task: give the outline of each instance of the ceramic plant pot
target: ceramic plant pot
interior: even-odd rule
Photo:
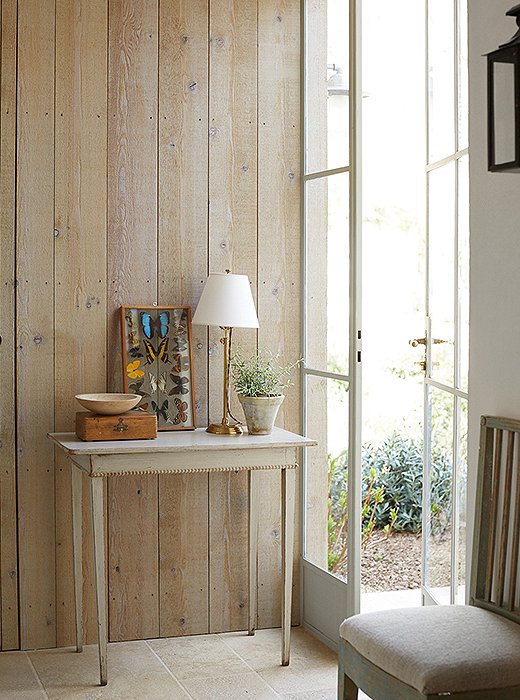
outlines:
[[[274,425],[279,408],[285,397],[284,395],[269,397],[253,397],[238,395],[239,400],[242,406],[244,413],[249,434],[254,435],[263,435],[270,434]]]

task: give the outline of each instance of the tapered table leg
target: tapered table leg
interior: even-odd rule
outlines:
[[[72,509],[73,541],[74,581],[75,609],[76,635],[76,651],[81,652],[83,648],[83,627],[82,604],[83,579],[82,572],[82,471],[71,462]]]
[[[104,501],[103,497],[104,487],[104,479],[99,476],[90,478],[92,502],[92,518],[94,541],[94,554],[98,633],[98,639],[100,674],[100,685],[107,685],[107,609],[105,583],[105,557],[104,546],[105,540]]]
[[[282,596],[282,666],[289,666],[290,650],[292,595],[293,556],[294,540],[295,489],[296,469],[282,469],[281,475],[282,507],[282,567],[283,573]]]
[[[249,513],[249,602],[248,635],[254,635],[257,627],[258,587],[258,483],[258,473],[251,469],[248,473]]]

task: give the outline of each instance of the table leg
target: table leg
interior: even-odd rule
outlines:
[[[74,584],[75,606],[76,638],[76,651],[81,652],[83,648],[83,627],[82,604],[83,577],[82,570],[82,471],[71,462],[72,511],[73,537]]]
[[[282,569],[283,573],[282,596],[282,666],[289,666],[290,650],[292,595],[293,556],[294,538],[295,490],[295,482],[296,469],[282,469],[281,474],[282,508]]]
[[[104,500],[103,496],[104,488],[104,479],[100,477],[91,477],[92,518],[94,545],[95,582],[96,588],[98,635],[98,642],[100,673],[100,685],[105,686],[107,682],[107,610],[105,580],[105,543]]]
[[[251,469],[248,473],[249,513],[249,609],[248,632],[250,636],[254,635],[257,627],[258,587],[258,484],[258,473]]]

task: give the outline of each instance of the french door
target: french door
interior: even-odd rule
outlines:
[[[307,434],[319,436],[319,447],[309,450],[304,460],[303,511],[304,515],[302,577],[303,622],[330,643],[337,642],[339,625],[346,616],[359,611],[361,488],[360,474],[361,326],[359,294],[361,261],[360,147],[361,121],[360,47],[360,0],[303,0],[303,156],[302,215],[303,225],[303,344],[305,363],[303,370],[303,423]],[[341,561],[331,562],[329,523],[331,507],[341,511],[338,547],[342,550]],[[342,462],[334,495],[331,500],[331,466],[332,454]]]
[[[303,457],[303,496],[302,621],[331,645],[337,641],[340,621],[360,610],[361,501],[361,369],[362,365],[361,278],[361,16],[362,0],[302,0],[302,36],[303,136],[302,161],[303,355],[303,425],[306,434],[320,442]],[[413,340],[424,366],[423,603],[451,603],[462,600],[464,575],[466,439],[467,433],[468,281],[469,268],[466,27],[467,0],[424,0],[426,13],[425,53],[409,60],[421,61],[426,54],[427,115],[426,200],[426,325],[424,337]]]
[[[425,384],[422,593],[424,604],[445,604],[464,603],[466,508],[469,324],[469,209],[467,103],[467,0],[427,0],[428,151],[426,171],[427,181],[427,231],[426,322],[425,337],[415,341],[424,342]]]

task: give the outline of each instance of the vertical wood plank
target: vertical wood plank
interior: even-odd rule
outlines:
[[[56,646],[55,596],[55,512],[53,450],[45,434],[54,428],[54,322],[53,315],[54,262],[53,258],[54,198],[54,62],[55,0],[45,0],[35,3],[30,0],[18,0],[18,70],[17,275],[17,343],[18,347],[17,378],[18,413],[17,418],[18,460],[20,601],[21,648]]]
[[[16,0],[3,0],[0,4],[0,177],[0,337],[0,361],[2,368],[2,408],[0,412],[0,650],[17,649],[19,645],[18,624],[18,568],[17,557],[16,460],[15,423],[13,419],[16,410],[15,395],[15,263],[16,159],[16,71],[17,7]]]
[[[223,472],[216,480],[210,474],[210,526],[209,530],[210,566],[210,632],[241,630],[247,629],[248,625],[248,506],[247,471],[240,472]]]
[[[159,533],[160,541],[160,637],[208,633],[208,623],[208,478],[207,474],[194,474],[192,475],[169,475],[161,478],[160,487]]]
[[[123,304],[151,304],[157,302],[157,190],[158,0],[109,0],[108,179],[108,369],[110,390],[118,390],[122,386],[120,335],[117,310]],[[128,639],[159,636],[158,532],[158,477],[132,477],[108,480],[109,517],[109,617],[110,639],[114,641]]]
[[[56,0],[56,123],[55,164],[55,226],[57,234],[55,248],[55,411],[56,431],[74,430],[74,416],[78,407],[74,399],[76,393],[104,391],[106,384],[106,135],[107,86],[106,33],[107,17],[106,0]],[[72,571],[71,512],[70,506],[71,470],[65,455],[58,449],[56,456],[56,581],[57,645],[64,646],[72,644],[74,639],[74,601]],[[90,619],[94,617],[94,601],[91,585],[86,591],[86,607],[91,609]],[[91,560],[86,559],[86,570],[92,570]],[[85,522],[85,532],[90,533],[90,522]],[[89,506],[84,510],[91,516]]]
[[[162,0],[160,4],[159,67],[159,303],[163,305],[174,304],[189,304],[195,309],[208,270],[207,198],[208,168],[208,3],[204,0]],[[159,476],[159,524],[160,636],[173,636],[208,632],[208,474],[202,475]],[[197,425],[207,425],[207,328],[200,326],[193,326],[193,354]]]
[[[310,263],[307,267],[307,327],[313,331],[307,334],[307,364],[319,369],[327,369],[327,347],[324,341],[327,336],[328,220],[328,178],[311,180],[306,186],[306,207],[307,247]],[[327,84],[324,73],[327,62],[327,18],[328,0],[313,0],[307,3],[307,26],[313,29],[309,32],[306,50],[306,110],[307,118],[306,141],[307,167],[310,172],[325,169],[327,162],[327,117],[328,103]],[[322,439],[318,445],[307,453],[307,475],[305,513],[306,519],[306,556],[313,564],[328,569],[328,452],[327,439]],[[307,405],[312,407],[308,414],[309,431],[314,435],[327,436],[327,378],[307,377]]]
[[[299,53],[300,3],[296,0],[259,0],[258,23],[258,227],[260,233],[258,243],[258,278],[259,346],[280,355],[281,362],[295,361],[300,355],[300,207],[299,184],[300,179],[299,118]],[[268,507],[262,508],[260,521],[259,576],[259,627],[277,626],[280,619],[280,599],[279,576],[281,554],[279,545],[280,519],[280,487],[275,475],[267,474],[263,476],[263,496]],[[299,431],[299,382],[297,378],[294,386],[287,390],[277,423],[290,430]],[[295,541],[293,622],[298,620],[299,541]],[[276,557],[272,553],[276,542]],[[296,534],[300,528],[296,522]]]
[[[211,271],[222,272],[226,269],[249,276],[254,298],[257,293],[257,90],[257,0],[212,0],[210,7],[209,183],[209,250]],[[210,514],[210,632],[247,628],[247,574],[248,552],[247,530],[248,514],[247,475],[211,474],[209,478]],[[221,420],[223,374],[223,355],[219,329],[210,329],[209,366],[209,419],[215,421]],[[234,349],[240,347],[245,354],[256,350],[256,331],[249,329],[237,329],[233,334]],[[233,413],[238,412],[234,400]]]

